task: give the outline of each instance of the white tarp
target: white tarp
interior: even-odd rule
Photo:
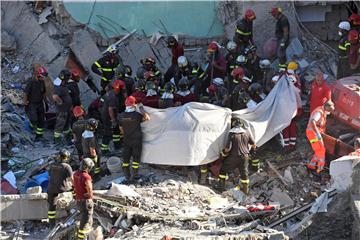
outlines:
[[[142,157],[142,162],[154,164],[184,166],[193,166],[206,164],[215,161],[226,143],[232,113],[245,121],[258,146],[260,146],[265,143],[289,125],[293,116],[295,115],[298,104],[297,93],[297,89],[284,78],[281,78],[267,97],[259,104],[254,108],[233,112],[229,109],[203,103],[189,103],[183,106],[165,109],[155,109],[146,107],[146,111],[150,114],[151,120],[142,124],[142,128],[144,135]]]

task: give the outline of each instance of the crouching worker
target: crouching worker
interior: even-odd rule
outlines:
[[[123,157],[124,161],[122,164],[122,168],[124,173],[127,180],[137,180],[140,161],[142,149],[142,137],[141,122],[144,121],[150,120],[149,114],[145,112],[141,105],[137,107],[136,100],[133,96],[129,96],[125,102],[126,110],[120,114],[119,119],[120,131],[123,136],[124,146],[123,153]],[[133,170],[131,175],[130,168],[130,158],[133,157],[133,160],[131,166],[132,170]]]
[[[222,191],[225,189],[225,183],[228,178],[228,174],[238,168],[240,172],[240,180],[241,186],[239,185],[236,187],[242,190],[246,194],[248,194],[249,183],[248,170],[249,157],[250,147],[255,150],[256,145],[254,140],[239,118],[233,118],[232,121],[231,128],[229,132],[228,140],[225,148],[222,150],[221,155],[225,157],[224,162],[220,171],[219,178],[220,178],[219,185],[219,190]]]

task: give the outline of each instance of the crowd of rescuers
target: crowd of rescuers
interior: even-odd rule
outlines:
[[[184,48],[173,35],[166,38],[166,43],[172,54],[171,63],[164,76],[153,57],[140,58],[141,67],[134,74],[131,67],[123,63],[117,48],[111,45],[100,59],[94,62],[91,67],[92,72],[100,76],[100,90],[88,71],[83,81],[99,96],[91,102],[86,112],[82,105],[78,83],[81,79],[80,72],[75,69],[63,69],[54,81],[54,88],[51,99],[56,105],[56,122],[53,134],[54,144],[74,144],[80,164],[80,169],[72,176],[72,170],[65,164],[69,158],[66,149],[59,153],[59,165],[50,171],[50,183],[55,184],[65,180],[59,178],[73,178],[76,197],[80,202],[79,208],[84,210],[82,227],[89,223],[91,203],[85,202],[92,198],[92,181],[103,175],[100,165],[100,156],[115,155],[121,147],[123,156],[122,168],[127,180],[135,180],[139,178],[138,174],[142,147],[142,139],[141,122],[150,120],[151,116],[145,110],[143,106],[161,109],[183,105],[190,102],[198,102],[209,103],[234,110],[239,110],[255,106],[264,99],[278,81],[283,76],[298,89],[298,94],[304,93],[304,87],[301,83],[296,61],[286,59],[286,49],[289,44],[290,23],[281,8],[272,8],[269,13],[276,19],[275,34],[277,41],[276,56],[280,63],[274,68],[269,60],[260,58],[253,40],[253,23],[256,18],[255,12],[249,8],[237,23],[233,40],[228,41],[225,47],[214,41],[207,46],[205,63],[191,62],[184,54]],[[240,173],[239,189],[248,194],[249,188],[248,168],[249,162],[256,172],[260,169],[259,159],[249,157],[249,145],[254,151],[256,147],[254,140],[240,119],[234,118],[231,123],[231,128],[227,145],[220,154],[224,158],[228,158],[220,171],[220,189],[224,187],[229,174],[238,168]],[[324,167],[324,146],[321,135],[325,128],[326,115],[334,110],[330,89],[326,83],[326,74],[318,73],[311,85],[310,106],[311,115],[306,134],[315,153],[313,158],[309,161],[308,168],[320,173]],[[34,141],[43,141],[45,117],[49,100],[47,96],[44,81],[47,77],[47,70],[41,66],[36,66],[24,92],[24,103],[26,112],[35,135]],[[343,36],[339,44],[339,57],[342,61],[338,67],[344,66],[340,74],[346,73],[360,65],[354,47],[359,52],[359,32],[360,18],[352,15],[349,22],[339,24],[339,34]],[[283,146],[286,151],[294,151],[296,144],[296,122],[303,110],[299,108],[295,117],[287,128],[282,131]],[[50,202],[61,192],[66,190],[65,186],[49,187],[51,194]],[[205,183],[208,171],[205,165],[200,168],[200,183]],[[54,217],[54,204],[50,203],[49,214],[49,219]],[[348,69],[343,59],[351,55],[351,63]],[[85,236],[85,232],[79,232],[79,236]],[[110,146],[111,141],[113,146],[112,152]]]

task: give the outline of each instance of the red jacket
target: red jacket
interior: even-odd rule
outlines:
[[[175,46],[175,47],[171,49],[172,53],[172,64],[174,65],[178,64],[177,63],[178,56],[179,57],[184,55],[184,50],[182,45],[181,44],[177,44],[177,46]]]
[[[311,113],[318,107],[323,105],[326,101],[331,99],[331,91],[326,81],[323,81],[321,85],[319,86],[314,80],[311,87],[310,106],[310,113]]]
[[[135,97],[136,99],[136,103],[142,103],[144,98],[145,98],[146,94],[146,93],[136,90],[138,91],[133,92],[131,96]]]
[[[196,100],[196,95],[193,93],[191,93],[185,96],[182,96],[178,94],[175,94],[174,96],[174,100],[175,104],[176,102],[180,102],[181,104],[182,105],[183,105],[190,102],[195,102]]]
[[[146,96],[142,101],[143,105],[154,108],[159,108],[159,102],[160,96],[156,95],[157,96]]]

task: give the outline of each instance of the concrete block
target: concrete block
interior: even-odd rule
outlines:
[[[37,187],[32,187],[27,189],[26,192],[28,194],[39,194],[43,191],[42,190],[41,186],[35,186]]]
[[[352,179],[352,175],[354,167],[354,166],[360,162],[360,160],[358,157],[350,156],[344,156],[335,160],[331,161],[330,166],[330,173],[332,181],[332,188],[338,189],[336,190],[340,192],[346,191],[353,183]]]
[[[354,218],[352,229],[352,239],[360,239],[360,195],[351,195],[351,210],[353,214],[352,214]]]
[[[278,188],[274,188],[272,191],[272,196],[271,194],[270,200],[274,202],[279,202],[281,206],[292,206],[294,205],[294,201],[289,197],[289,195],[280,189]]]

